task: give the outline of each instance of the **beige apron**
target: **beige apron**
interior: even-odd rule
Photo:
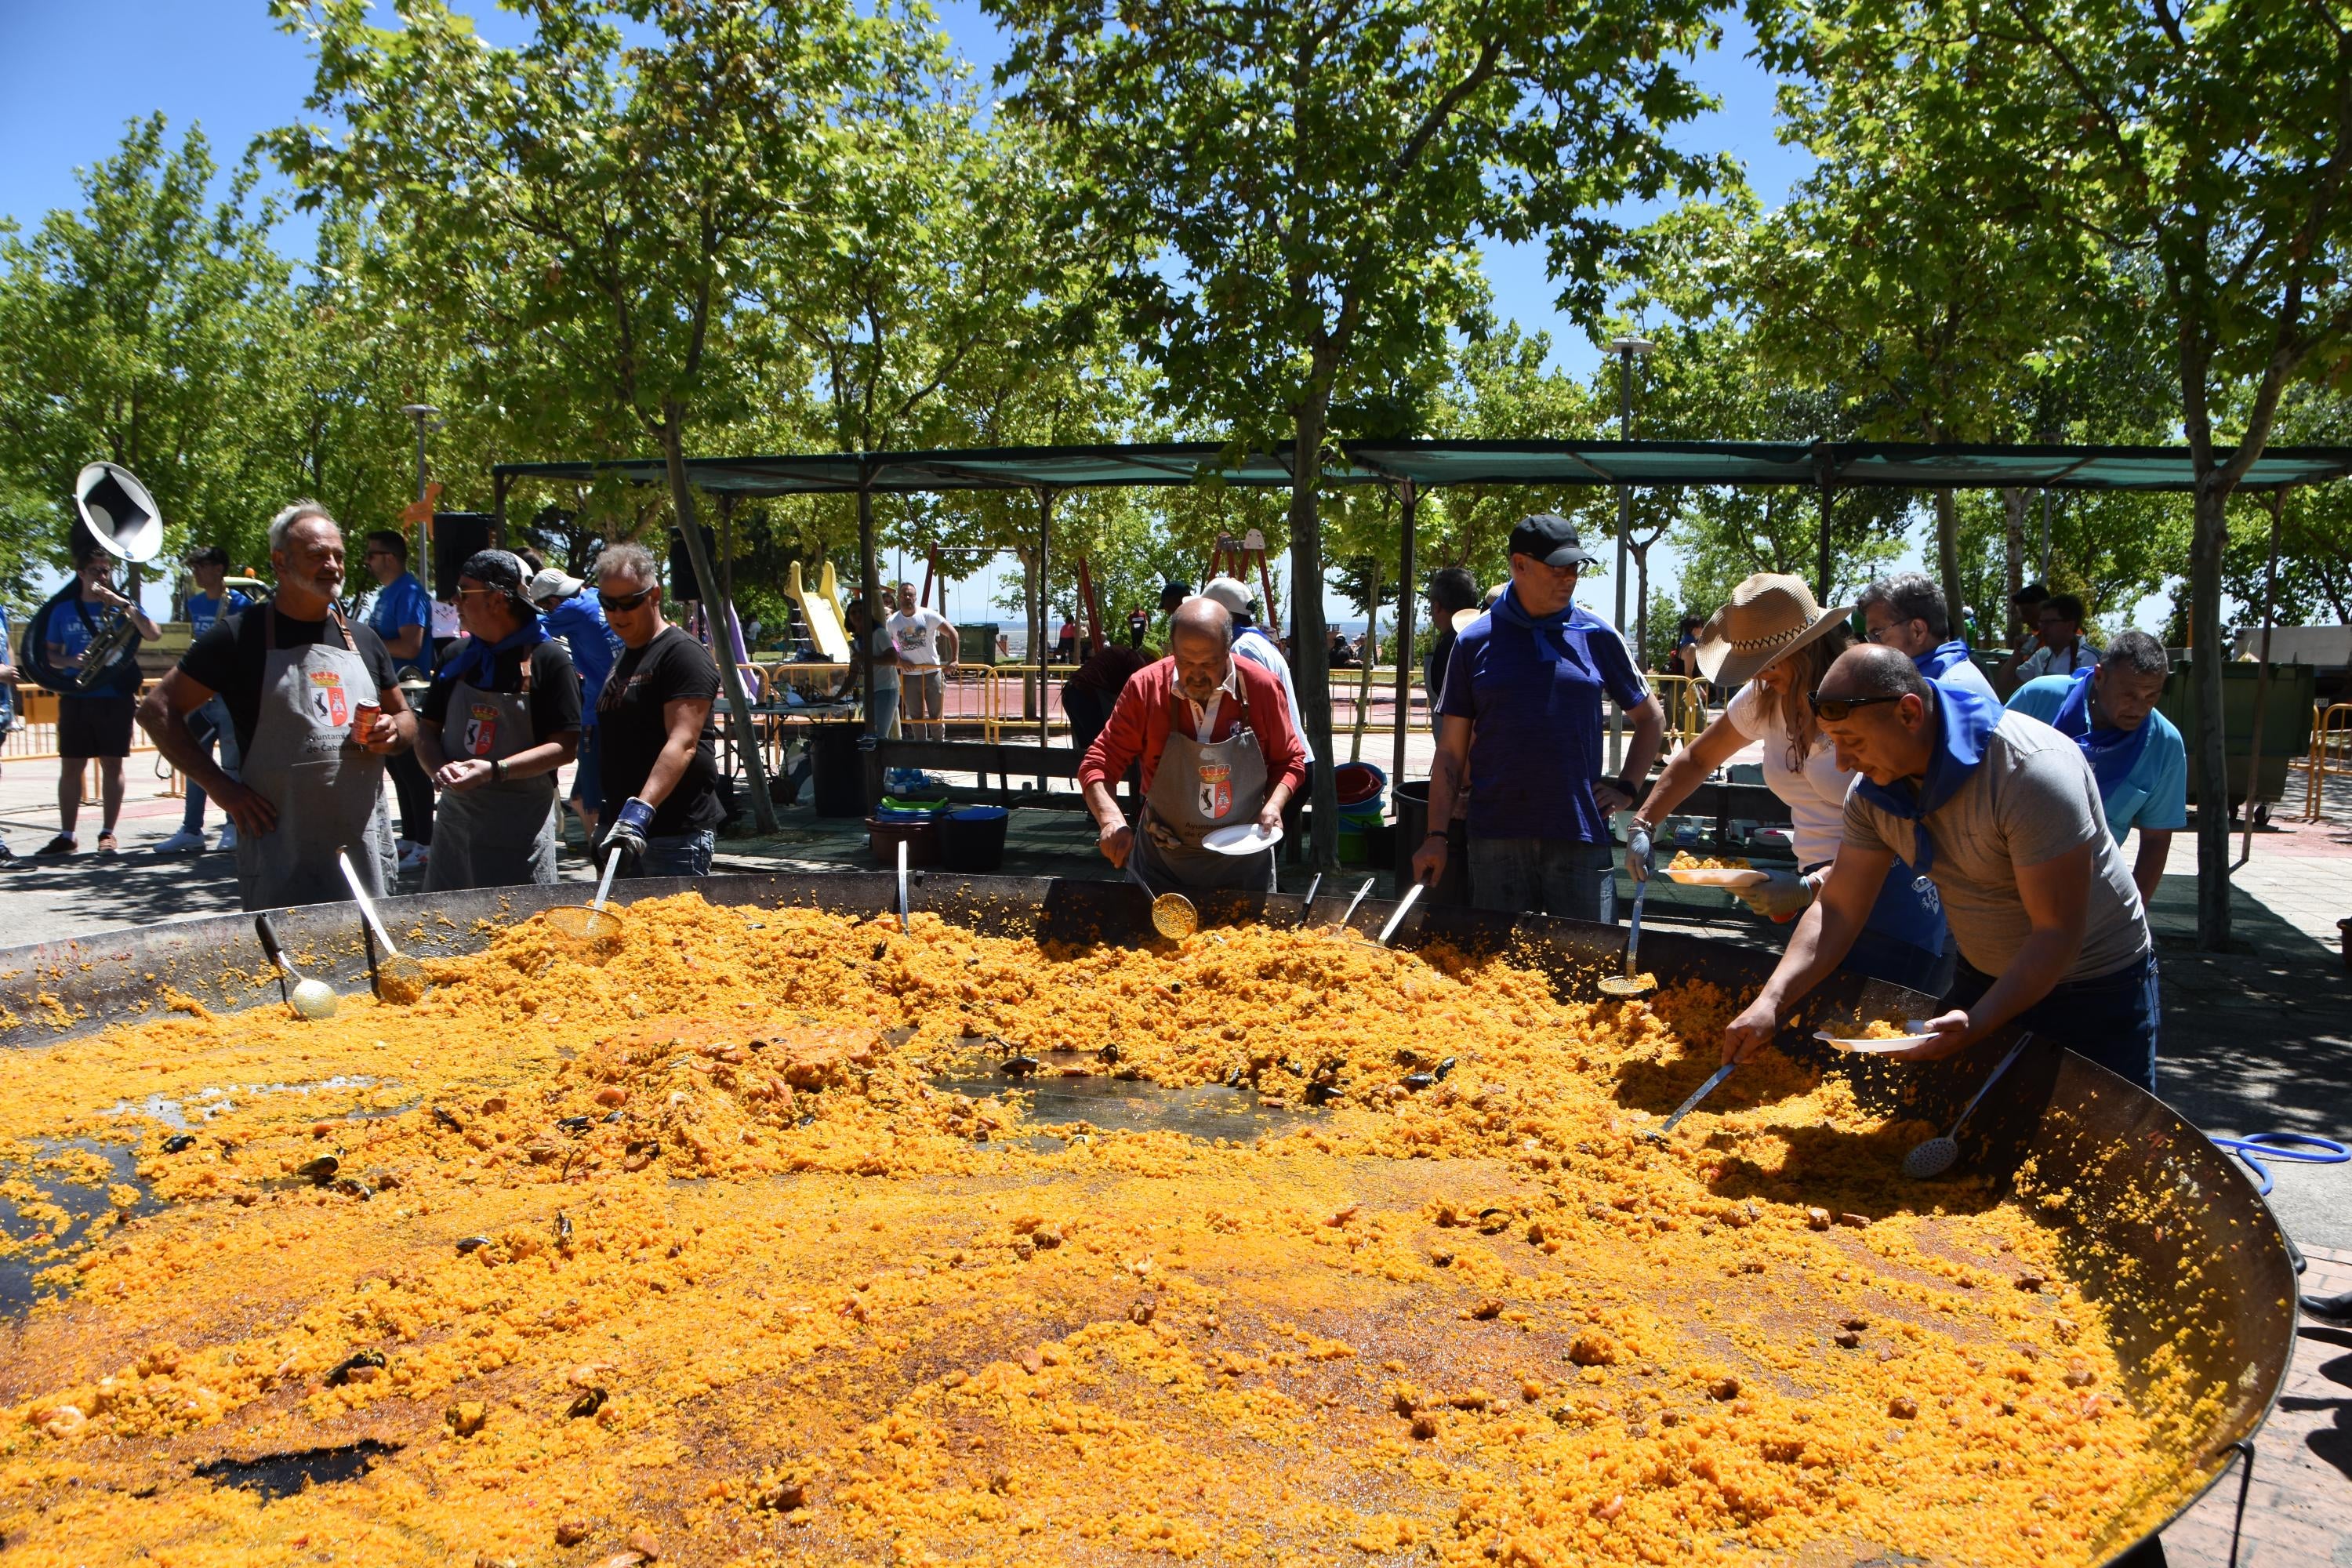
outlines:
[[[494,886],[553,883],[557,879],[559,814],[555,773],[485,782],[469,791],[440,790],[425,889],[430,893]],[[449,760],[507,761],[533,746],[530,705],[532,664],[526,651],[518,693],[500,695],[460,681],[453,687],[442,726],[441,749]]]
[[[1172,723],[1143,806],[1143,826],[1134,841],[1142,856],[1141,870],[1155,888],[1265,889],[1271,878],[1272,861],[1267,855],[1229,856],[1202,847],[1202,837],[1217,828],[1255,822],[1270,792],[1264,753],[1249,725],[1245,705],[1234,732],[1222,742],[1205,742],[1186,735]],[[1171,702],[1187,702],[1181,692],[1171,693]]]
[[[359,704],[380,702],[380,694],[339,607],[330,607],[344,646],[318,643],[284,650],[276,646],[277,612],[273,603],[255,607],[265,626],[265,662],[253,743],[242,758],[242,783],[272,803],[277,814],[274,829],[260,835],[239,833],[236,852],[242,907],[248,911],[349,898],[334,856],[348,847],[355,868],[374,897],[395,891],[397,863],[383,793],[384,761],[351,742],[351,723]]]

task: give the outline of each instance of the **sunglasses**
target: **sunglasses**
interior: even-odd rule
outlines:
[[[616,598],[604,594],[600,588],[598,595],[599,603],[608,614],[634,610],[644,603],[657,591],[656,587],[649,587],[633,594]]]
[[[1872,705],[1901,701],[1903,694],[1871,696],[1843,699],[1825,698],[1816,691],[1809,695],[1809,703],[1819,719],[1828,722],[1843,722],[1856,709]]]

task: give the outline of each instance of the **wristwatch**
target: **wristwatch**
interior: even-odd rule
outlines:
[[[493,781],[501,783],[506,782],[508,775],[508,766],[505,760],[500,759],[493,761]]]
[[[1622,774],[1612,781],[1614,787],[1629,800],[1637,801],[1642,798],[1641,781],[1632,780]]]

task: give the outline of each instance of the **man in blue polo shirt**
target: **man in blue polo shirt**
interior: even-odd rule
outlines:
[[[2169,658],[2156,637],[2129,628],[2114,638],[2095,667],[2067,675],[2040,677],[2024,682],[2007,702],[2007,709],[2046,722],[2076,741],[2093,768],[2111,836],[2118,845],[2135,826],[2141,837],[2131,876],[2145,905],[2150,906],[2168,855],[2172,834],[2186,827],[2186,746],[2177,728],[2155,709],[2169,672]]]
[[[1437,751],[1432,768],[1428,821],[1435,826],[1412,858],[1416,880],[1433,883],[1444,869],[1448,851],[1444,829],[1466,781],[1472,901],[1480,908],[1613,922],[1615,900],[1610,816],[1637,801],[1664,733],[1664,716],[1616,628],[1572,602],[1580,568],[1597,562],[1565,518],[1540,513],[1519,521],[1509,538],[1509,589],[1457,637],[1444,679]],[[1601,717],[1604,693],[1631,719],[1633,735],[1622,773],[1604,780]]]
[[[244,592],[225,586],[230,563],[225,548],[216,545],[199,548],[184,561],[198,588],[184,603],[192,644],[207,635],[221,616],[239,614],[254,602]],[[217,739],[221,770],[232,778],[238,777],[240,763],[235,731],[224,699],[217,693],[188,715],[190,731],[201,752],[209,756]],[[186,782],[183,826],[178,831],[153,846],[158,856],[197,854],[206,849],[204,823],[207,801],[202,787],[191,779]],[[224,822],[218,847],[224,853],[236,847],[236,826],[232,820]]]
[[[1923,677],[1972,691],[1993,702],[1999,700],[1987,675],[1974,663],[1966,642],[1951,635],[1952,620],[1940,586],[1922,573],[1906,573],[1874,581],[1864,591],[1857,603],[1864,619],[1866,641],[1894,647],[1912,659]]]

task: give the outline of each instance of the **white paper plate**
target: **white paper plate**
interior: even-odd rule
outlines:
[[[1753,869],[1707,868],[1678,869],[1668,868],[1664,874],[1682,885],[1728,889],[1758,885],[1769,879],[1767,873]]]
[[[1933,1033],[1927,1030],[1924,1020],[1906,1019],[1906,1026],[1916,1032],[1911,1035],[1885,1039],[1840,1037],[1825,1030],[1817,1031],[1814,1037],[1841,1049],[1862,1054],[1882,1054],[1906,1049],[1935,1038]]]
[[[1262,836],[1255,821],[1233,825],[1206,834],[1202,841],[1203,847],[1215,852],[1232,856],[1245,856],[1264,852],[1281,841],[1283,835],[1279,826],[1269,836]]]

